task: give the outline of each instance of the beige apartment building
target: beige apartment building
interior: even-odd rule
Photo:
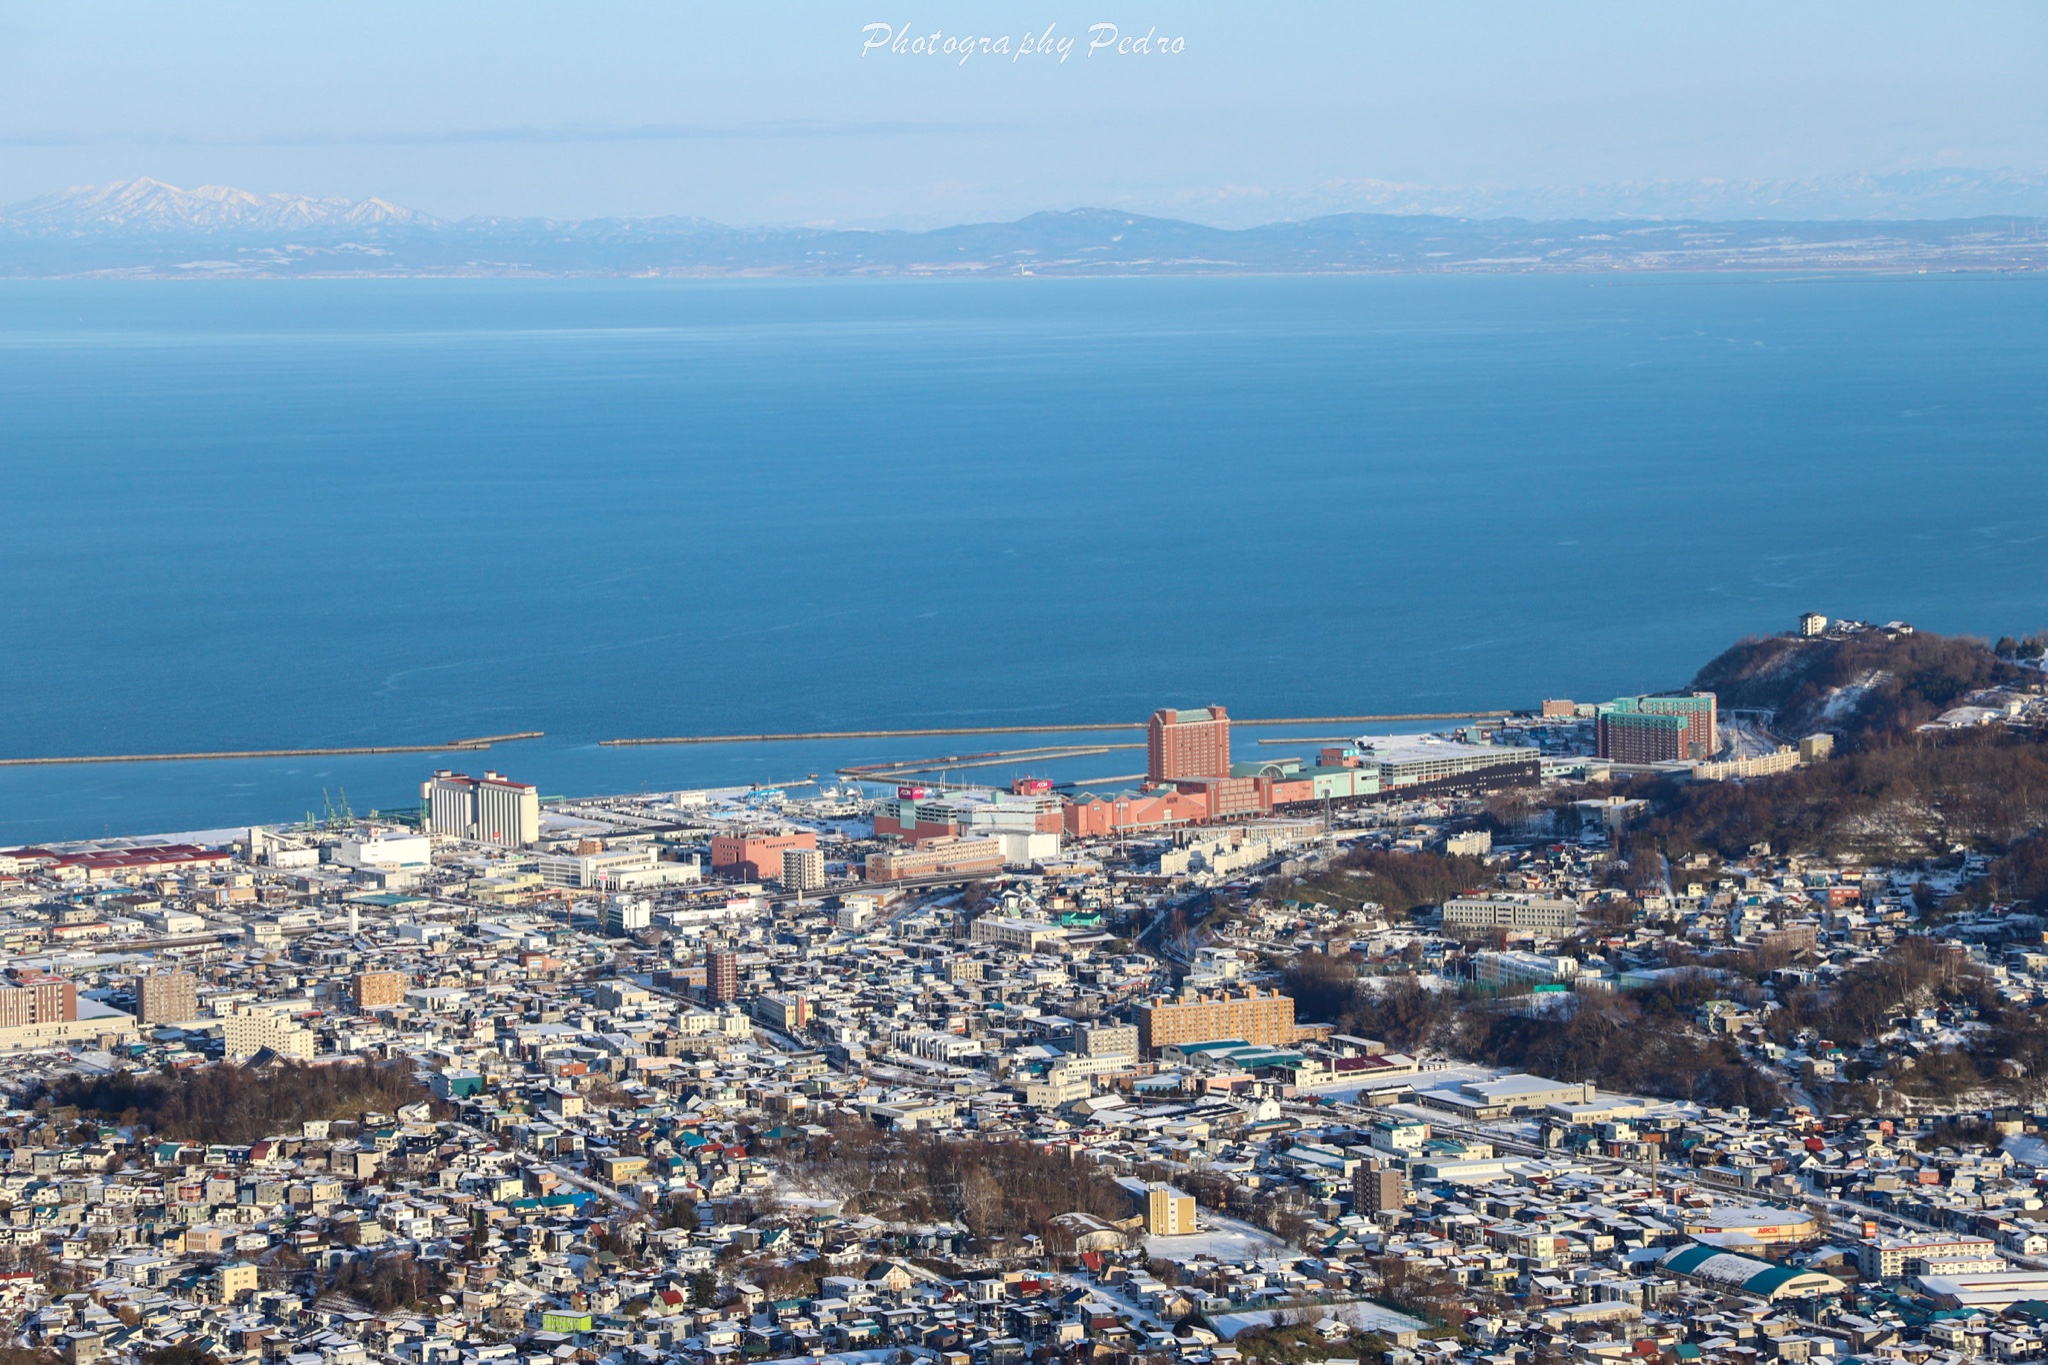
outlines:
[[[1214,995],[1198,994],[1176,998],[1159,997],[1137,1006],[1136,1017],[1140,1048],[1147,1056],[1174,1044],[1234,1040],[1263,1045],[1290,1046],[1297,1040],[1294,999],[1277,992],[1263,992],[1253,986],[1238,996],[1225,991]]]

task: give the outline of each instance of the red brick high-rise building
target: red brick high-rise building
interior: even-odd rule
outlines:
[[[38,972],[20,972],[9,982],[0,984],[0,1028],[74,1021],[78,1018],[76,983],[70,980]]]
[[[1644,712],[1617,711],[1599,715],[1596,720],[1596,752],[1599,757],[1621,763],[1644,764],[1681,761],[1687,757],[1686,744],[1687,719],[1682,716]]]
[[[1682,695],[1649,695],[1619,698],[1596,707],[1596,751],[1599,757],[1625,762],[1698,761],[1711,759],[1719,748],[1716,693],[1696,692]],[[1675,728],[1667,722],[1674,718],[1681,723]]]
[[[737,999],[739,992],[739,980],[737,954],[729,950],[712,950],[706,954],[706,998],[713,1003],[722,1003]]]
[[[1148,724],[1148,779],[1155,782],[1169,782],[1185,778],[1227,777],[1230,773],[1230,722],[1224,707],[1213,706],[1188,710],[1157,709]]]

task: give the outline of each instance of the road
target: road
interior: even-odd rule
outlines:
[[[562,1182],[598,1195],[624,1211],[636,1213],[641,1211],[637,1202],[608,1187],[556,1162],[543,1161],[530,1153],[515,1150],[512,1154],[522,1167],[547,1170],[557,1176]],[[451,1125],[491,1145],[505,1146],[500,1138],[472,1125],[453,1119]]]
[[[1765,722],[1768,713],[1728,711],[1721,714],[1719,727],[1726,751],[1726,757],[1734,759],[1767,756],[1775,752],[1779,741],[1768,729]]]
[[[573,1171],[558,1163],[542,1162],[537,1159],[530,1159],[526,1164],[548,1170],[557,1176],[565,1183],[598,1195],[625,1211],[635,1213],[641,1212],[639,1204],[605,1185]]]

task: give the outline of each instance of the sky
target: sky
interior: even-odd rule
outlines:
[[[694,215],[730,223],[922,227],[1100,205],[1232,226],[1348,209],[1531,216],[1898,217],[2048,211],[2048,4],[2022,3],[1516,2],[1218,4],[1155,0],[819,0],[745,3],[306,2],[0,3],[0,203],[128,177],[390,201],[445,217]],[[937,33],[940,53],[894,49]],[[989,39],[961,60],[958,38]]]

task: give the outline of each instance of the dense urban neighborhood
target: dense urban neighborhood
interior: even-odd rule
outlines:
[[[265,1365],[819,1362],[954,1365],[1359,1365],[2028,1360],[2048,1356],[2048,699],[2040,639],[1980,643],[1810,615],[1785,634],[1738,644],[1681,690],[1593,702],[1553,699],[1430,734],[1363,735],[1293,758],[1241,759],[1226,707],[1161,708],[1149,722],[1144,778],[1085,786],[846,776],[836,784],[558,800],[497,771],[427,773],[412,812],[14,849],[1,853],[0,1292],[8,1364]]]

